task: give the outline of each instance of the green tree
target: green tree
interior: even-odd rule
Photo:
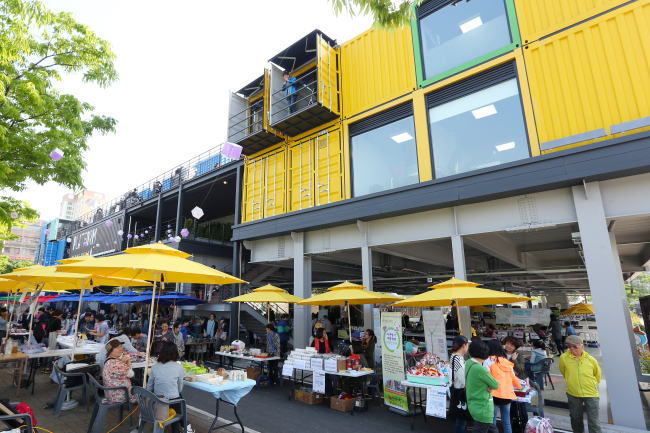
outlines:
[[[28,260],[20,260],[12,259],[7,256],[0,256],[0,274],[3,274],[13,272],[13,270],[30,266],[34,263]]]
[[[0,235],[9,236],[13,224],[34,219],[39,215],[26,203],[13,199],[8,193],[24,191],[28,179],[40,185],[53,181],[74,190],[83,188],[82,172],[86,166],[82,156],[88,149],[87,139],[94,134],[106,134],[115,130],[116,120],[110,117],[93,114],[94,107],[72,95],[60,93],[54,85],[66,75],[80,76],[85,83],[93,83],[105,89],[119,77],[114,67],[115,56],[108,42],[96,36],[89,27],[76,21],[70,13],[54,13],[36,0],[2,0],[0,4],[0,204]],[[56,147],[64,152],[64,157],[57,162],[49,156]]]
[[[421,4],[424,0],[402,0],[398,3],[391,0],[328,0],[332,3],[335,12],[337,16],[344,11],[353,17],[361,15],[371,14],[374,20],[373,26],[377,28],[398,28],[410,24],[410,20],[414,17],[413,7]]]

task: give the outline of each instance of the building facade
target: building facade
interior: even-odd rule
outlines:
[[[2,254],[7,256],[13,259],[34,261],[35,259],[42,227],[48,223],[44,220],[39,220],[38,222],[32,223],[27,223],[26,227],[22,228],[17,226],[12,227],[12,233],[19,237],[19,239],[10,241],[5,241]]]
[[[75,194],[70,193],[63,196],[62,198],[59,216],[59,219],[68,220],[75,220],[80,219],[81,215],[89,213],[102,207],[106,203],[106,199],[103,193],[88,190],[84,190]]]

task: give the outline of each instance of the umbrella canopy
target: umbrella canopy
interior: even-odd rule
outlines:
[[[170,292],[162,295],[159,299],[161,305],[167,305],[186,306],[197,305],[202,304],[207,302],[207,301],[191,297],[181,292]]]
[[[59,266],[56,273],[80,273],[113,278],[117,277],[129,279],[135,278],[153,281],[155,276],[157,282],[177,283],[215,284],[220,285],[246,282],[204,265],[188,260],[189,255],[185,253],[166,246],[161,243],[126,249],[127,254],[116,255]]]
[[[225,300],[227,302],[241,302],[264,303],[296,303],[304,300],[305,299],[292,295],[285,290],[271,285],[265,285],[265,286],[255,289],[250,293]]]
[[[594,314],[593,306],[589,304],[583,303],[579,303],[564,311],[559,314],[565,315],[572,314]]]
[[[140,286],[151,286],[151,283],[140,279],[96,276],[88,273],[65,273],[57,272],[58,267],[52,266],[47,266],[35,265],[28,268],[18,269],[11,273],[3,274],[3,278],[32,284],[45,283],[69,283],[77,286],[76,289],[81,289],[83,280],[94,286],[119,286],[123,287]],[[88,289],[88,283],[83,287]],[[96,263],[97,259],[91,261]]]
[[[81,256],[58,260],[57,263],[62,264],[76,263],[79,262],[92,259],[95,259],[95,257],[89,255],[85,255]]]
[[[395,303],[394,306],[421,307],[433,307],[450,306],[454,305],[459,307],[470,306],[477,306],[499,304],[507,304],[532,300],[532,298],[522,296],[478,287],[479,284],[453,278],[442,283],[432,286],[433,290],[423,293]]]
[[[114,293],[110,295],[110,299],[108,299],[104,302],[109,303],[133,303],[133,301],[129,299],[140,295],[140,293],[131,291],[124,293]]]
[[[23,282],[1,278],[0,279],[0,293],[9,292],[21,291],[29,284]],[[71,290],[76,290],[77,288],[74,284],[68,283],[48,283],[50,282],[44,284],[43,291],[61,292]],[[31,284],[31,288],[27,291],[32,292],[36,290],[36,284]]]
[[[472,313],[481,313],[492,312],[496,311],[494,309],[483,306],[473,306],[469,308]]]
[[[402,298],[391,295],[365,290],[365,286],[354,284],[347,281],[336,286],[329,288],[327,292],[309,298],[295,303],[298,305],[313,305],[326,306],[351,304],[356,305],[389,303],[404,300]]]

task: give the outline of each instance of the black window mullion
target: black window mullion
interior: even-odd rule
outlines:
[[[394,122],[413,115],[413,105],[412,101],[404,103],[358,121],[349,125],[349,136],[352,137]]]

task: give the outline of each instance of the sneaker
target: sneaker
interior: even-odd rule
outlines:
[[[47,374],[48,374],[52,373],[52,369],[48,369],[46,368],[42,370],[42,373]]]

